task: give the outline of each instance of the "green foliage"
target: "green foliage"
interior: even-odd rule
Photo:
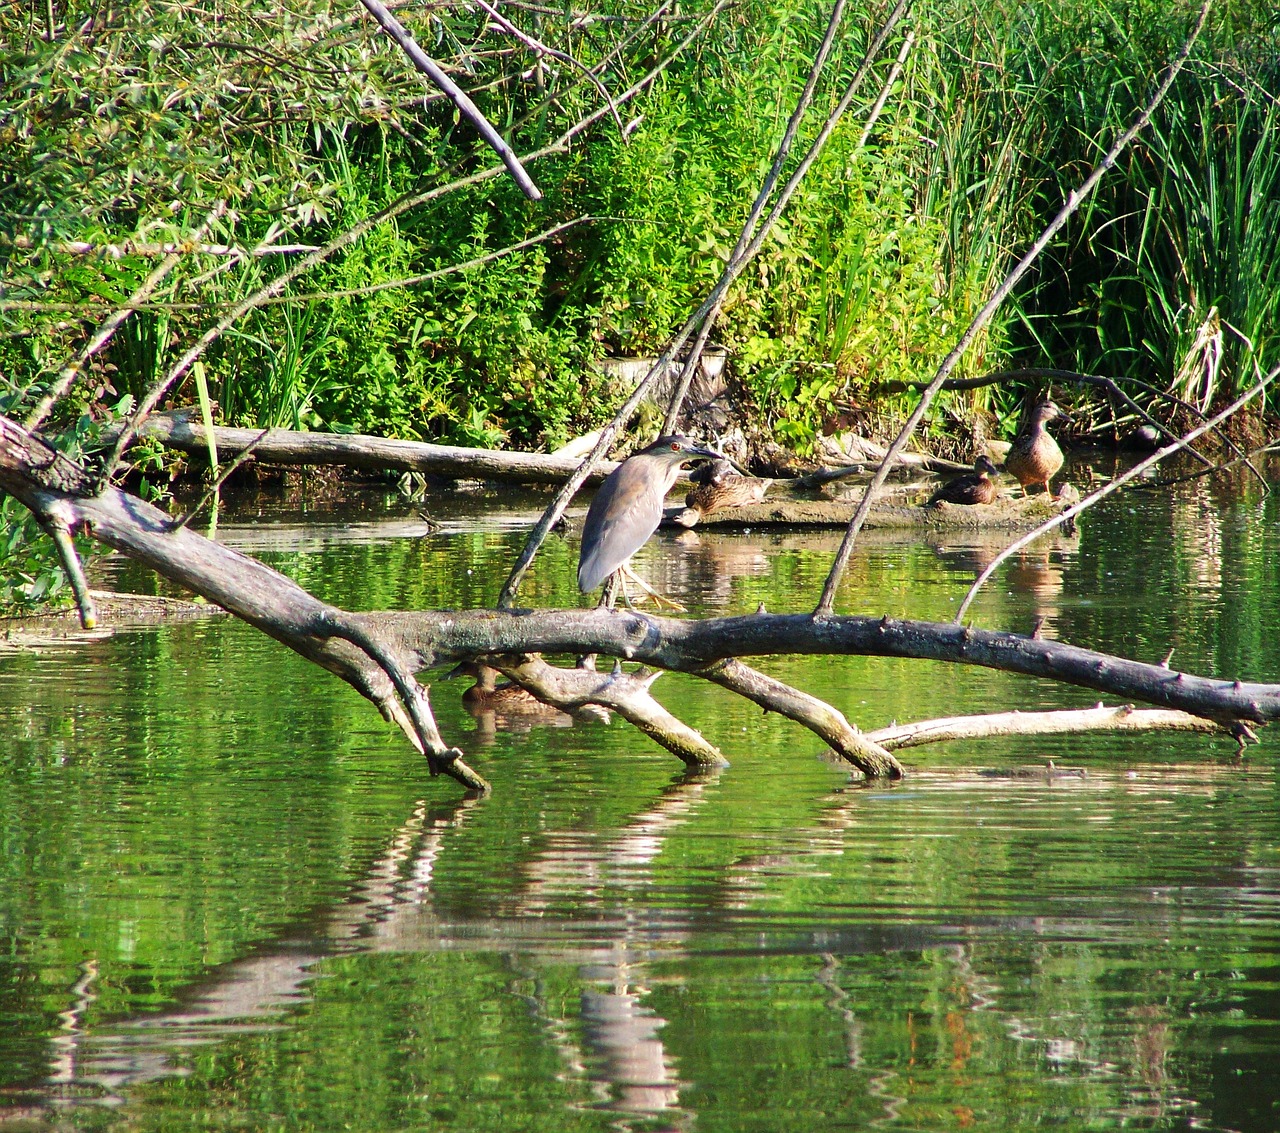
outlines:
[[[228,422],[358,431],[474,444],[548,448],[600,422],[618,400],[592,363],[604,353],[655,353],[718,277],[784,128],[826,20],[815,0],[750,1],[727,10],[623,111],[625,134],[605,114],[570,146],[531,166],[546,199],[530,206],[504,178],[445,187],[494,160],[442,98],[423,99],[421,81],[371,21],[294,1],[266,12],[239,0],[191,11],[146,1],[133,5],[48,11],[11,6],[0,12],[0,331],[0,400],[20,417],[108,311],[128,297],[159,262],[157,247],[192,235],[221,245],[324,244],[409,194],[427,198],[294,280],[220,339],[204,358],[211,388]],[[884,380],[925,381],[1014,260],[1138,110],[1190,27],[1190,9],[1150,1],[1074,0],[1066,4],[933,0],[912,14],[917,41],[877,127],[860,146],[865,112],[889,66],[883,59],[754,264],[727,296],[716,337],[730,348],[735,375],[779,435],[800,448],[848,418],[885,422],[906,407],[880,392]],[[966,355],[962,374],[1026,363],[1142,377],[1209,404],[1280,361],[1276,246],[1280,246],[1280,29],[1268,4],[1238,0],[1218,14],[1154,121]],[[284,256],[184,256],[145,309],[128,319],[52,419],[61,428],[152,385],[213,320],[278,274]],[[545,145],[600,102],[578,71],[491,49],[492,28],[480,12],[450,6],[402,12],[410,30],[458,72],[519,153]],[[538,36],[602,71],[614,91],[669,53],[688,24],[658,22],[626,38],[644,8],[613,0],[596,6],[615,40],[544,13]],[[789,172],[850,76],[881,11],[854,11],[794,149]],[[953,412],[1010,411],[1013,390],[954,395]],[[564,220],[596,217],[529,247],[478,263]],[[110,255],[81,255],[72,241],[114,246]]]

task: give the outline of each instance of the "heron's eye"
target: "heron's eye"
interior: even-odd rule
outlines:
[[[681,444],[678,442],[671,442],[670,447],[671,451],[676,452],[681,451]]]

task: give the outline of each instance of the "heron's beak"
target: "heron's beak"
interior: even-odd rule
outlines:
[[[751,475],[724,453],[709,448],[699,447],[695,448],[691,447],[685,454],[685,460],[704,458],[725,461],[741,475],[746,476]]]
[[[683,460],[691,460],[700,458],[720,460],[726,460],[728,459],[724,454],[709,448],[691,446],[685,451]]]

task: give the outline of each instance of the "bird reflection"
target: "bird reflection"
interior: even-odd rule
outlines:
[[[1061,597],[1065,584],[1064,560],[1075,552],[1075,545],[1067,539],[1047,537],[1018,553],[1006,562],[999,577],[1004,591],[1030,599],[1031,610],[1040,625],[1056,628],[1061,612]],[[1008,543],[1011,537],[1007,533],[967,534],[966,542],[962,545],[935,543],[935,550],[939,557],[958,573],[965,576],[976,577],[984,571]]]
[[[537,725],[564,727],[573,724],[573,717],[557,708],[542,701],[514,682],[497,680],[499,673],[489,665],[465,660],[447,675],[446,680],[455,676],[472,676],[476,682],[462,694],[463,707],[477,722],[477,734],[482,741],[491,742],[499,730],[527,732]]]

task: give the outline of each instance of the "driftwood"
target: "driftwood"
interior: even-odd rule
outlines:
[[[941,624],[885,618],[770,613],[687,621],[618,610],[502,610],[348,613],[319,601],[292,581],[253,559],[180,527],[149,504],[113,487],[92,496],[90,475],[21,427],[0,416],[0,488],[13,494],[46,523],[88,533],[235,614],[348,682],[370,700],[426,754],[431,772],[448,774],[475,791],[489,787],[439,735],[417,675],[435,664],[481,658],[549,704],[570,709],[594,704],[617,711],[689,764],[717,763],[722,757],[712,744],[662,709],[648,694],[653,675],[554,667],[537,656],[598,654],[700,676],[805,725],[855,767],[870,776],[900,777],[903,768],[877,738],[860,734],[835,708],[749,668],[740,658],[778,654],[859,654],[944,660],[1051,678],[1202,717],[1246,741],[1255,726],[1280,717],[1280,686],[1209,679],[1033,637]]]
[[[328,434],[276,429],[266,431],[217,426],[212,433],[220,457],[233,457],[252,447],[253,456],[260,462],[276,465],[341,465],[361,469],[410,471],[456,479],[487,479],[530,484],[561,484],[582,462],[573,457],[445,446],[355,434]],[[188,409],[151,414],[138,434],[192,455],[205,456],[209,446],[205,428]],[[601,462],[588,482],[599,483],[616,466],[613,462]]]
[[[904,725],[896,725],[866,733],[864,738],[889,750],[897,750],[933,743],[1011,736],[1074,734],[1085,732],[1133,732],[1157,730],[1175,730],[1235,735],[1238,739],[1243,736],[1231,725],[1177,710],[1161,709],[1136,709],[1132,704],[1109,707],[1100,704],[1090,709],[1035,712],[1015,712],[935,719]]]

